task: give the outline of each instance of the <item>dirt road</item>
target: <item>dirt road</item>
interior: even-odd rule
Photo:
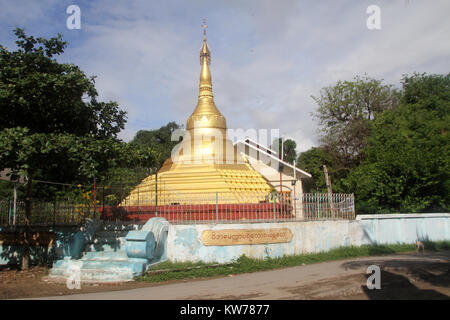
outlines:
[[[353,259],[321,263],[276,270],[197,281],[190,281],[145,287],[137,289],[46,297],[41,299],[150,299],[154,300],[197,299],[348,299],[450,299],[450,251],[430,253],[414,253]],[[381,289],[369,290],[366,285],[368,274],[367,267],[371,265],[378,265],[381,270]]]

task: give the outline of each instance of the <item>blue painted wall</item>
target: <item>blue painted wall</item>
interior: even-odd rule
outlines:
[[[74,225],[72,226],[57,226],[53,227],[35,226],[32,227],[32,232],[49,232],[54,233],[55,236],[54,241],[50,247],[41,246],[35,247],[31,247],[31,263],[50,264],[57,259],[61,259],[67,256],[72,256],[74,249],[74,240],[80,231],[80,226]],[[0,243],[0,265],[4,265],[9,263],[14,264],[20,264],[21,262],[23,249],[22,246],[16,245],[4,245]],[[10,232],[15,229],[5,227],[0,229],[0,232]],[[17,228],[16,231],[20,231]]]
[[[327,251],[331,249],[343,246],[358,246],[368,244],[414,243],[416,239],[434,241],[450,240],[450,214],[392,214],[388,215],[359,215],[355,221],[320,221],[272,223],[238,224],[182,225],[170,225],[167,242],[167,258],[172,261],[197,261],[226,263],[235,260],[244,254],[250,257],[261,259],[268,257],[280,257],[284,255],[289,255]],[[293,234],[292,241],[285,243],[249,245],[216,246],[205,246],[202,242],[202,232],[206,230],[237,229],[263,229],[266,228],[289,228]]]
[[[176,225],[172,225],[168,227],[167,241],[163,241],[158,251],[158,259],[166,258],[173,261],[197,261],[225,263],[233,261],[244,254],[250,257],[262,259],[268,257],[327,251],[331,249],[343,246],[357,246],[368,244],[414,243],[417,239],[435,241],[450,240],[450,214],[392,214],[390,215],[362,215],[351,221],[319,221],[276,223]],[[247,245],[219,246],[205,246],[202,242],[202,232],[206,230],[237,229],[263,229],[266,228],[289,228],[293,235],[292,241],[286,243]],[[32,253],[32,258],[36,261],[51,262],[55,260],[77,255],[77,243],[76,239],[80,232],[80,226],[50,228],[55,234],[55,243],[49,248],[37,247]],[[21,247],[5,247],[0,245],[0,264],[5,264],[9,261],[21,261]],[[84,229],[83,234],[89,233],[90,227]],[[43,228],[44,232],[49,228]]]

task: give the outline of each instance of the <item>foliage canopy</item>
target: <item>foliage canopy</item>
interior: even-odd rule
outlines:
[[[366,158],[361,165],[353,170],[345,182],[350,190],[354,191],[361,210],[369,212],[415,212],[448,211],[450,204],[450,138],[448,134],[450,119],[450,74],[444,75],[435,75],[416,74],[402,78],[402,97],[399,107],[385,112],[372,123],[371,132],[365,152]]]

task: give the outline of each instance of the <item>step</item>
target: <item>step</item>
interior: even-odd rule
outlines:
[[[113,282],[128,281],[133,280],[134,277],[140,274],[135,274],[129,270],[121,270],[117,271],[109,270],[87,269],[80,269],[80,278],[81,282]],[[49,275],[50,278],[58,279],[62,280],[70,278],[65,269],[59,269],[52,271]]]
[[[125,231],[138,230],[142,228],[142,225],[132,224],[105,224],[98,230],[105,231]]]
[[[85,248],[85,252],[114,252],[123,251],[125,247],[125,243],[120,243],[119,245],[116,241],[116,243],[104,244],[106,243],[98,243],[96,244],[92,243],[88,243]]]
[[[52,269],[57,268],[66,268],[70,266],[70,265],[74,265],[78,263],[75,261],[80,261],[78,260],[73,260],[67,257],[67,258],[55,261],[53,264],[53,265]]]
[[[90,240],[88,240],[86,244],[87,246],[91,244],[96,246],[98,247],[104,245],[109,245],[114,248],[118,248],[125,245],[126,243],[125,237],[99,237],[95,236]]]
[[[133,280],[134,277],[138,275],[128,271],[113,271],[109,270],[85,269],[80,270],[80,279],[82,283],[83,281],[90,282],[107,282],[128,281]]]
[[[54,268],[50,269],[49,275],[52,276],[64,276],[66,273],[67,268],[59,267],[52,267]]]
[[[58,260],[54,262],[53,265],[52,269],[51,270],[55,269],[56,268],[60,267],[66,264],[65,260]]]
[[[126,236],[130,230],[99,230],[95,233],[94,237],[101,238],[109,238],[113,237],[117,238],[122,237],[126,237]]]
[[[83,263],[81,267],[81,270],[87,269],[91,269],[107,271],[124,271],[128,270],[134,273],[139,274],[144,271],[145,262],[140,262],[125,260],[83,260],[82,259]]]
[[[82,262],[80,262],[81,260],[62,259],[64,260],[58,260],[53,263],[53,267],[50,270],[50,275],[62,275],[66,274],[68,269],[72,266],[82,266]]]
[[[104,272],[117,273],[129,273],[134,275],[138,275],[142,274],[145,270],[146,263],[141,261],[117,260],[71,260],[54,266],[50,271],[50,275],[57,276],[68,276],[68,274],[71,264],[75,265],[76,264],[81,265],[80,272],[82,272],[85,270],[92,270],[89,272],[94,272],[94,270],[100,273]]]
[[[120,250],[116,251],[87,251],[81,259],[82,261],[87,260],[127,260],[128,258],[126,253],[125,250]]]

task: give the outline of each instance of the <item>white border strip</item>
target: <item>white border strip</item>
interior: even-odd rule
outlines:
[[[414,213],[399,213],[395,214],[388,214],[358,215],[356,216],[356,220],[361,220],[382,219],[391,219],[406,218],[404,219],[411,218],[450,218],[450,213],[424,213],[420,214]]]

